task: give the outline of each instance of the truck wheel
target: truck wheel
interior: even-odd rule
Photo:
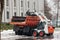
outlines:
[[[37,31],[33,31],[33,34],[32,34],[35,38],[37,35]]]
[[[40,31],[39,34],[40,37],[44,37],[45,34],[44,31]]]

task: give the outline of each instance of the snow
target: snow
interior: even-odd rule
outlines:
[[[11,39],[16,38],[16,39],[23,38],[30,38],[32,37],[23,36],[25,35],[20,36],[19,34],[19,36],[14,34],[16,33],[12,30],[5,30],[1,32],[1,39],[13,38]],[[59,29],[60,30],[59,28],[57,32],[56,30],[58,29],[56,27],[54,34],[54,38],[57,38],[57,36],[59,40],[60,37],[59,35],[60,33]],[[53,39],[52,38],[52,40],[53,40]]]
[[[1,32],[1,36],[13,35],[15,35],[15,32],[12,30],[5,30]],[[60,33],[59,29],[60,31],[60,28],[56,28],[55,27],[55,32],[53,33],[57,34],[55,33]],[[58,29],[58,31],[56,30]]]
[[[5,34],[14,33],[14,31],[12,30],[5,30],[1,32],[1,34]]]
[[[6,36],[13,35],[14,33],[14,31],[12,30],[5,30],[1,32],[1,37]]]

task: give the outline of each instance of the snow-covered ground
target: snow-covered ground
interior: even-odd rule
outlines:
[[[11,39],[15,38],[13,39],[25,38],[31,38],[33,37],[29,37],[22,35],[24,36],[19,35],[21,36],[15,35],[15,32],[12,30],[5,30],[1,32],[1,39],[6,39],[13,38]],[[60,36],[60,27],[58,30],[56,27],[54,34],[54,39],[51,40],[54,40],[58,39],[59,40]]]

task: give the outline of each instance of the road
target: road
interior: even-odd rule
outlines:
[[[50,37],[44,36],[46,37],[40,38],[42,37],[37,37],[29,36],[20,35],[18,36],[17,34],[16,36],[13,30],[5,30],[1,32],[1,40],[60,40],[60,29],[58,30],[59,29],[55,29],[54,35]]]

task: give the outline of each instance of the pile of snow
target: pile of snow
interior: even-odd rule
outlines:
[[[14,33],[14,31],[12,30],[5,30],[1,32],[1,36],[13,35]]]

